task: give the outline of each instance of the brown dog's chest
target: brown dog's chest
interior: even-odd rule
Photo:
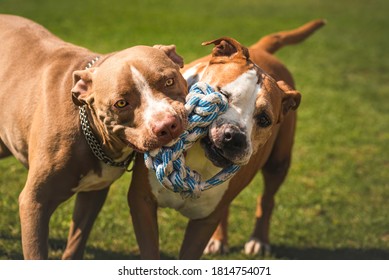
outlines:
[[[97,173],[96,171],[90,170],[85,176],[80,176],[78,184],[72,191],[77,192],[95,191],[103,189],[109,186],[124,173],[123,169],[116,167],[112,167],[100,162],[101,168],[101,172]]]

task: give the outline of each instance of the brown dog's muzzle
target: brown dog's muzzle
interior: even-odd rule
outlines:
[[[155,121],[152,125],[152,130],[154,134],[155,134],[157,138],[159,143],[163,146],[167,144],[174,139],[179,137],[183,132],[184,131],[184,127],[180,118],[176,116],[170,115],[168,116],[167,116],[161,120]]]

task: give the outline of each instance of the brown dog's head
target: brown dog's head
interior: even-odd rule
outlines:
[[[161,147],[179,136],[185,129],[187,120],[184,105],[187,88],[186,82],[180,73],[183,62],[181,57],[176,54],[174,46],[158,46],[153,47],[141,46],[133,47],[113,54],[103,59],[93,68],[73,72],[74,85],[72,90],[73,100],[76,105],[87,105],[93,120],[93,124],[103,142],[103,144],[116,150],[127,147],[140,151],[146,151]]]
[[[197,80],[209,83],[213,88],[226,96],[229,102],[229,107],[227,112],[217,118],[210,128],[208,137],[202,138],[202,145],[208,158],[217,166],[224,167],[233,164],[242,165],[247,164],[251,156],[267,142],[275,128],[289,111],[297,109],[301,98],[300,94],[282,81],[277,82],[254,63],[250,59],[248,49],[232,38],[221,38],[216,40],[204,43],[203,45],[215,44],[210,60],[204,65],[194,65],[198,70],[202,68]],[[184,73],[188,81],[194,82],[193,75],[191,77]],[[187,73],[194,73],[193,69],[188,69]]]

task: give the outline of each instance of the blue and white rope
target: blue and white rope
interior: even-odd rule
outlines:
[[[184,151],[188,150],[198,139],[208,133],[208,127],[218,116],[226,111],[228,106],[228,101],[226,97],[220,93],[214,91],[207,83],[199,82],[192,86],[186,98],[185,108],[188,116],[188,128],[177,140],[169,145],[144,154],[144,158],[147,168],[156,172],[156,177],[163,186],[169,190],[180,193],[185,198],[196,198],[200,197],[202,191],[209,189],[224,182],[233,176],[240,168],[236,165],[232,165],[222,170],[210,179],[203,181],[200,174],[185,165]]]

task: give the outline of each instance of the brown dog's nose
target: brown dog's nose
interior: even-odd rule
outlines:
[[[180,135],[183,131],[183,128],[182,123],[178,117],[172,115],[168,115],[170,116],[165,117],[161,120],[159,120],[153,123],[152,128],[153,133],[157,136],[159,142],[163,145],[180,136]]]

